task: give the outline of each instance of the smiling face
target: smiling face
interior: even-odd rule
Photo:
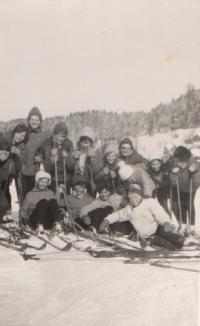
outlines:
[[[14,135],[14,143],[16,144],[21,142],[25,139],[26,135],[26,134],[25,130],[24,132],[16,132]]]
[[[6,161],[10,153],[10,151],[6,149],[0,149],[0,161],[2,162]]]
[[[183,169],[187,166],[187,162],[183,161],[180,161],[178,158],[174,157],[174,164],[175,166],[180,168]]]
[[[78,184],[74,186],[74,189],[77,195],[80,196],[81,196],[85,193],[86,189],[86,184]]]
[[[103,189],[99,194],[99,196],[102,201],[104,201],[108,200],[109,196],[110,198],[111,192],[109,190],[105,189]]]
[[[37,186],[41,191],[45,190],[48,186],[49,185],[49,181],[48,178],[42,178],[38,180]]]
[[[108,163],[109,165],[110,163],[110,165],[114,163],[117,157],[115,153],[114,152],[110,152],[112,153],[108,153],[106,156],[106,159]]]
[[[136,193],[129,192],[127,196],[128,198],[129,203],[134,207],[138,206],[142,200],[142,196],[140,194]]]
[[[123,157],[124,155],[125,157],[129,155],[131,153],[132,149],[130,145],[131,144],[125,143],[123,144],[122,144],[120,148],[120,151]]]
[[[40,126],[40,120],[38,116],[34,116],[34,115],[30,117],[29,122],[30,127],[35,130]]]
[[[158,172],[160,170],[162,163],[160,160],[154,160],[150,162],[150,165],[153,171]]]
[[[60,132],[56,134],[55,133],[54,138],[55,144],[60,145],[61,145],[66,138],[67,137],[66,134],[62,133],[64,132]]]

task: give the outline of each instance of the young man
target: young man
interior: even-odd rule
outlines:
[[[184,245],[188,245],[191,241],[197,243],[198,245],[198,241],[189,238],[185,239],[182,235],[172,232],[173,226],[170,219],[168,215],[165,211],[156,200],[152,198],[146,199],[142,198],[142,191],[141,187],[137,184],[133,184],[127,192],[127,196],[129,204],[124,208],[114,213],[107,216],[104,220],[99,227],[99,232],[103,232],[110,224],[117,222],[121,222],[130,221],[139,236],[142,240],[146,240],[155,245],[160,246],[169,250],[174,250],[178,248],[182,248]]]

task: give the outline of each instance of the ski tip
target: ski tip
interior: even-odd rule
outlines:
[[[20,251],[24,251],[28,248],[28,244],[26,243],[20,247],[19,250]]]
[[[68,243],[68,244],[60,250],[65,251],[67,251],[71,249],[72,247],[72,243]]]
[[[37,250],[42,250],[46,248],[47,245],[48,244],[44,242],[39,248],[34,248]]]

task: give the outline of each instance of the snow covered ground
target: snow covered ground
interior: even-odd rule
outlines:
[[[94,258],[85,253],[78,252],[73,249],[68,252],[56,255],[57,260],[39,261],[24,261],[18,252],[0,247],[0,292],[1,300],[0,313],[2,326],[34,326],[38,325],[51,326],[125,326],[129,325],[146,326],[198,326],[199,292],[199,273],[172,269],[166,269],[148,265],[133,265],[123,264],[124,258],[100,259]],[[199,270],[199,262],[173,263],[173,266]],[[198,229],[200,230],[200,190],[196,199]],[[14,202],[16,194],[12,190]],[[18,208],[15,203],[14,208],[16,213]],[[44,250],[52,251],[51,247]]]

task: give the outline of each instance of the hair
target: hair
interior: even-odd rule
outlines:
[[[176,158],[181,162],[188,162],[191,156],[191,153],[186,147],[182,146],[178,146],[175,150],[173,157]]]
[[[105,189],[112,193],[113,191],[113,187],[111,182],[109,181],[103,181],[99,182],[96,186],[96,189],[98,193],[99,193]]]
[[[25,138],[24,138],[23,142],[27,142],[29,134],[29,130],[27,126],[24,124],[19,124],[16,126],[15,127],[12,132],[12,139],[13,139],[15,134],[18,133],[26,132]]]
[[[92,139],[90,137],[86,136],[81,136],[79,140],[80,142],[85,140],[89,140],[92,146],[93,142]]]

